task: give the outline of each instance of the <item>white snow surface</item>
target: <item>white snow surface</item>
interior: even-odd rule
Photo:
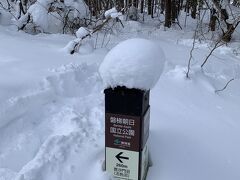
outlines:
[[[131,21],[127,22],[123,21],[125,28],[116,35],[111,35],[107,48],[100,48],[104,43],[100,40],[105,38],[104,34],[98,34],[98,48],[86,55],[78,54],[70,55],[61,49],[75,37],[64,35],[56,35],[42,34],[34,36],[21,32],[16,32],[13,28],[0,26],[0,167],[0,180],[110,180],[110,176],[101,169],[104,159],[104,96],[103,91],[104,85],[98,72],[99,67],[110,48],[111,49],[118,43],[131,37],[146,38],[157,43],[163,50],[167,61],[160,79],[151,91],[150,103],[151,107],[150,124],[150,134],[148,144],[152,161],[152,165],[149,169],[146,180],[240,180],[240,123],[239,119],[240,115],[240,78],[239,74],[240,64],[240,57],[233,54],[232,50],[239,46],[238,42],[217,48],[202,70],[199,66],[209,52],[209,43],[197,44],[194,51],[189,80],[185,78],[186,69],[192,42],[193,32],[185,30],[181,31],[169,30],[164,31],[155,27]],[[215,93],[215,89],[221,89],[231,78],[235,78],[224,91]],[[189,24],[194,29],[195,25]],[[234,35],[236,41],[238,37]]]
[[[104,83],[105,88],[111,87],[113,88],[117,86],[124,86],[130,88],[136,88],[146,90],[152,89],[157,82],[163,70],[165,61],[165,56],[161,48],[158,44],[146,39],[134,38],[136,39],[131,39],[124,41],[120,43],[109,52],[104,59],[100,67],[99,71]]]

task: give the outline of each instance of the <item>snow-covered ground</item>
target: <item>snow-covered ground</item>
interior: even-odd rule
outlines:
[[[63,35],[50,35],[42,34],[34,36],[13,30],[12,28],[0,26],[0,180],[108,180],[109,176],[101,170],[104,159],[104,104],[103,83],[98,73],[98,69],[107,52],[120,41],[133,37],[147,38],[154,41],[160,45],[164,52],[167,60],[162,76],[155,87],[151,92],[151,118],[149,144],[152,162],[146,180],[240,180],[240,123],[239,119],[240,115],[240,58],[231,53],[236,46],[223,46],[217,49],[202,70],[199,66],[209,51],[209,43],[196,44],[189,80],[185,78],[186,68],[193,39],[191,32],[170,30],[166,31],[152,27],[148,27],[136,22],[125,22],[125,29],[111,36],[107,47],[99,48],[88,54],[67,54],[64,48],[74,37]],[[215,89],[221,89],[230,78],[235,78],[224,91],[215,93]],[[99,37],[98,42],[101,47],[102,41]]]

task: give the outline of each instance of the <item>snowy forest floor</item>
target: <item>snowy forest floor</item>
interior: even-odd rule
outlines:
[[[159,43],[164,51],[167,59],[164,71],[156,87],[152,90],[150,99],[151,111],[149,146],[153,164],[149,169],[147,180],[240,180],[240,110],[240,57],[235,55],[233,51],[238,45],[237,41],[228,46],[218,47],[202,70],[200,66],[209,52],[211,43],[207,42],[197,43],[194,53],[190,74],[190,80],[185,78],[189,56],[193,40],[193,31],[165,30],[134,22],[125,22],[125,28],[118,32],[104,38],[104,34],[99,35],[97,48],[89,53],[69,55],[63,49],[74,37],[67,35],[51,35],[41,34],[33,36],[22,32],[16,32],[13,28],[0,26],[0,180],[106,180],[110,177],[102,171],[102,163],[104,159],[104,103],[103,84],[98,72],[98,68],[108,51],[119,42],[128,38],[137,37],[150,39]],[[215,89],[221,89],[230,78],[235,78],[224,91],[215,93]]]

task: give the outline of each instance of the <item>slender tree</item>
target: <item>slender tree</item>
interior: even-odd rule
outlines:
[[[165,0],[165,22],[164,26],[170,28],[171,26],[171,0]]]

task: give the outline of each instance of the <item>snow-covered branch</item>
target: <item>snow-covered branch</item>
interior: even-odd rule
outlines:
[[[91,30],[84,27],[80,27],[76,33],[76,36],[77,38],[67,44],[67,46],[63,49],[66,49],[68,53],[73,54],[76,52],[78,52],[83,40],[88,37],[90,37],[95,33],[101,30],[110,20],[115,19],[121,23],[122,24],[120,19],[118,18],[123,14],[119,12],[117,12],[116,8],[113,8],[105,12],[105,15],[106,19],[100,24],[96,26]]]

